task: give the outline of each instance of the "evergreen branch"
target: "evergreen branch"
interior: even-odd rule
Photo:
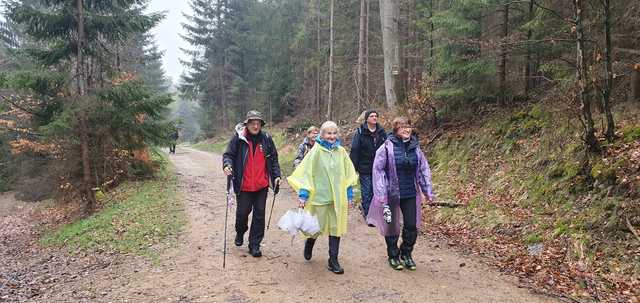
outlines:
[[[24,112],[37,116],[41,118],[45,118],[43,114],[29,109],[23,106],[22,106],[14,101],[9,97],[8,96],[0,95],[1,100],[5,101],[5,102],[14,107]]]
[[[569,18],[562,16],[554,10],[544,6],[534,1],[534,5],[537,7],[542,9],[550,13],[556,17],[557,18],[565,22],[572,24],[576,24],[577,23],[573,20]]]

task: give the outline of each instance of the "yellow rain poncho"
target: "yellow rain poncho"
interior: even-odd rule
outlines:
[[[330,148],[324,144],[315,144],[287,180],[294,190],[299,193],[302,188],[310,193],[304,209],[311,214],[317,216],[321,229],[320,233],[316,235],[305,235],[314,238],[321,234],[340,237],[347,232],[347,217],[348,211],[347,188],[357,185],[358,179],[353,165],[345,149],[338,144]]]

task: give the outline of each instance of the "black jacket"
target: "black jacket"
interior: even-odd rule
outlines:
[[[377,149],[385,142],[387,135],[381,125],[377,125],[376,131],[372,133],[368,128],[367,123],[366,122],[357,129],[352,141],[350,156],[356,170],[360,174],[367,175],[371,175],[373,163]]]
[[[238,124],[236,127],[236,133],[232,138],[229,143],[226,150],[223,155],[223,168],[229,166],[233,169],[233,184],[235,192],[239,193],[242,185],[243,175],[249,150],[248,139],[244,136],[245,128],[243,124]],[[278,156],[275,144],[271,136],[267,132],[261,131],[259,140],[261,141],[266,159],[267,171],[271,185],[272,187],[275,183],[275,179],[282,176],[278,160]]]

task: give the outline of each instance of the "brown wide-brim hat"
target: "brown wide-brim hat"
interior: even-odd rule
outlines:
[[[245,126],[249,121],[254,120],[258,120],[260,121],[262,126],[264,126],[266,123],[264,119],[262,118],[262,114],[258,111],[253,110],[248,112],[244,121]]]

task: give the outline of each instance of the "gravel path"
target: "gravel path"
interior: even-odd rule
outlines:
[[[383,238],[372,228],[367,227],[355,211],[349,215],[349,230],[341,244],[340,262],[345,269],[345,275],[335,275],[326,269],[328,247],[326,239],[318,239],[312,261],[305,261],[302,256],[303,241],[297,238],[292,241],[291,237],[275,227],[277,220],[287,209],[297,206],[295,196],[289,188],[284,188],[278,196],[273,214],[271,230],[267,230],[262,249],[264,257],[252,258],[245,247],[233,246],[234,228],[234,211],[229,212],[227,268],[222,270],[222,251],[225,203],[225,179],[220,169],[221,156],[186,148],[179,148],[177,154],[169,156],[175,167],[189,223],[180,238],[177,247],[168,249],[157,262],[152,262],[143,258],[125,257],[113,262],[103,268],[99,266],[86,272],[79,278],[53,288],[37,300],[44,302],[533,302],[555,302],[549,298],[531,294],[528,290],[517,287],[515,278],[508,277],[471,258],[463,256],[440,243],[430,241],[423,236],[419,237],[414,254],[418,267],[417,272],[394,271],[386,264],[386,252]],[[267,215],[272,197],[268,201]]]

